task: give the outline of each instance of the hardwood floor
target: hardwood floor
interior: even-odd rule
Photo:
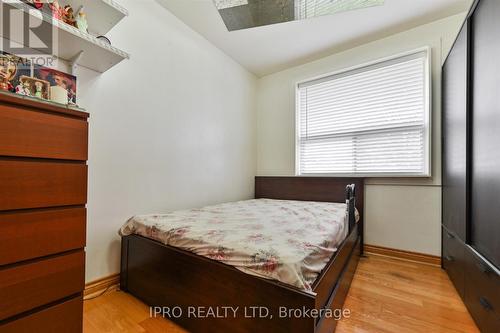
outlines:
[[[439,267],[374,255],[361,259],[344,307],[351,310],[351,316],[340,321],[337,327],[336,333],[375,333],[434,332],[461,332],[468,333],[479,332],[446,274]],[[128,294],[116,290],[84,303],[84,333],[129,332],[168,333],[186,333],[183,329],[168,321],[160,318],[150,318],[148,307]]]

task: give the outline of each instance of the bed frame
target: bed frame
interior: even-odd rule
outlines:
[[[314,295],[276,281],[264,279],[244,273],[228,265],[136,235],[122,237],[121,278],[121,289],[135,296],[151,306],[162,307],[164,316],[191,332],[246,332],[329,333],[334,331],[337,322],[328,310],[322,310],[323,317],[315,318],[313,312],[306,313],[303,309],[331,309],[341,309],[350,286],[359,258],[363,251],[363,218],[364,180],[359,178],[293,177],[255,177],[255,198],[262,198],[330,202],[343,202],[347,199],[349,210],[349,234],[313,285]],[[239,307],[234,316],[231,310],[224,319],[224,307]],[[357,224],[354,220],[354,209],[355,205],[361,216]],[[294,312],[291,318],[283,310],[301,309]],[[209,314],[209,310],[219,311]],[[201,308],[205,313],[198,312]]]

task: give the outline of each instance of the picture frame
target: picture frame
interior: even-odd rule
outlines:
[[[48,100],[50,99],[50,83],[47,81],[32,77],[24,76],[20,76],[20,84],[23,88],[23,92],[17,91],[17,93],[22,95]]]
[[[44,81],[49,82],[49,88],[57,86],[61,87],[67,91],[68,99],[66,104],[70,104],[77,105],[77,77],[73,75],[60,71],[50,68],[36,65],[34,68],[34,77],[40,80]]]
[[[0,51],[0,90],[4,91],[15,92],[20,83],[20,77],[25,76],[31,76],[32,72],[32,65],[30,60],[2,51]]]

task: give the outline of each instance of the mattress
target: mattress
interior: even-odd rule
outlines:
[[[312,293],[312,285],[316,279],[348,234],[347,204],[343,203],[332,203],[261,199],[250,200],[214,205],[201,208],[177,211],[171,213],[134,216],[123,225],[118,234],[123,236],[137,234],[232,266],[246,273],[268,279],[273,279]]]

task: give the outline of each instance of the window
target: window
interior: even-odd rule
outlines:
[[[301,175],[328,174],[351,176],[430,176],[430,114],[429,49],[419,51],[298,84],[297,92],[297,173]]]
[[[368,7],[384,5],[385,0],[295,0],[295,19],[305,19],[319,16],[335,14],[335,13],[359,9]]]

